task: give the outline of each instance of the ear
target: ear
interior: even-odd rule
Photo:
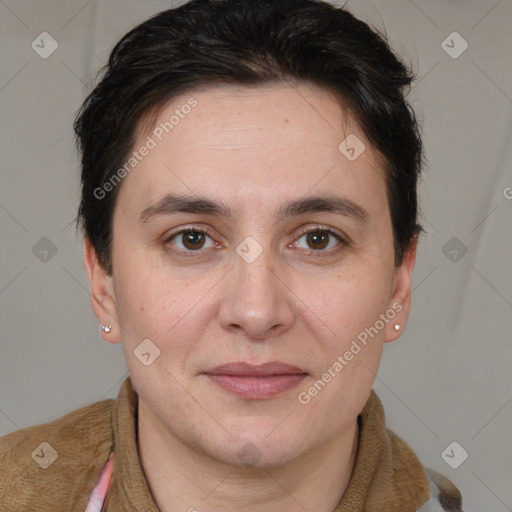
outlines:
[[[410,247],[405,253],[402,264],[395,270],[394,283],[394,290],[389,305],[390,310],[396,311],[395,317],[387,323],[384,342],[388,342],[396,340],[402,333],[406,324],[410,309],[411,299],[411,288],[412,272],[415,264],[417,244],[417,238],[415,238]],[[395,325],[399,325],[399,330],[395,329]]]
[[[111,331],[107,333],[100,330],[100,334],[104,340],[110,343],[121,343],[120,332],[117,320],[116,306],[112,280],[103,268],[92,244],[88,238],[84,236],[84,265],[89,281],[92,307],[95,314],[101,324],[111,326]]]

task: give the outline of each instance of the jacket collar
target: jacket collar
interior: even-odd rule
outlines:
[[[421,463],[408,445],[392,432],[386,429],[383,405],[372,389],[369,397],[359,417],[359,444],[354,467],[349,484],[335,512],[375,512],[383,510],[387,512],[402,512],[406,510],[416,510],[430,497],[430,486],[428,477]],[[126,377],[112,410],[114,465],[113,475],[105,504],[115,510],[155,512],[159,512],[142,469],[137,440],[138,396],[133,387],[130,377]]]
[[[430,484],[426,471],[410,447],[395,434],[386,428],[384,411],[381,401],[372,389],[368,400],[359,417],[360,432],[358,452],[349,484],[335,512],[375,512],[384,510],[388,512],[416,511],[430,496]]]
[[[114,463],[113,474],[105,505],[108,511],[110,506],[114,510],[132,511],[159,512],[150,490],[149,485],[144,474],[138,450],[137,430],[138,408],[138,396],[133,387],[130,377],[127,377],[123,383],[112,410],[113,449],[114,453]]]

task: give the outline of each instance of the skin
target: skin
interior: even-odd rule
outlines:
[[[192,96],[199,103],[123,180],[113,218],[113,274],[111,280],[99,263],[92,245],[85,238],[84,261],[90,283],[93,309],[101,323],[113,326],[109,334],[101,333],[106,342],[122,343],[133,384],[139,396],[139,450],[144,470],[159,509],[211,511],[243,509],[249,511],[334,511],[349,482],[358,448],[357,417],[369,397],[384,345],[400,336],[408,316],[415,245],[407,252],[402,265],[395,269],[392,232],[381,158],[335,95],[315,86],[303,84],[294,87],[278,85],[256,87],[218,86],[182,95],[160,111],[156,125],[166,120]],[[200,372],[234,360],[256,364],[278,360],[301,367],[308,375],[297,387],[266,399],[245,399],[224,390]],[[203,196],[225,202],[234,212],[233,219],[187,213],[160,215],[139,223],[140,213],[170,192]],[[346,198],[365,209],[369,217],[363,222],[346,215],[320,211],[278,220],[274,213],[284,202],[306,196],[330,194]],[[402,309],[308,404],[299,403],[298,394],[309,389],[365,329],[396,304]],[[349,161],[337,148],[348,134],[355,134],[367,147],[355,161]],[[147,367],[133,354],[136,347],[147,337],[160,349],[160,356]],[[240,257],[235,248],[250,235],[264,250],[251,264]],[[299,234],[300,228],[316,228],[321,225],[351,240],[345,245],[331,235],[324,241]],[[208,237],[192,246],[182,234],[168,241],[169,235],[181,228],[207,229]],[[252,465],[245,465],[237,453],[249,441],[257,455]],[[135,147],[141,147],[149,133],[140,126]],[[199,251],[200,256],[188,258],[182,253]]]

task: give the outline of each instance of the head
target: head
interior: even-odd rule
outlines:
[[[380,360],[383,343],[398,338],[406,322],[410,304],[410,282],[419,230],[416,191],[423,156],[414,114],[403,96],[413,77],[379,34],[345,10],[317,0],[195,0],[159,14],[129,32],[114,48],[101,81],[85,101],[74,124],[82,156],[82,194],[79,216],[85,239],[84,261],[90,282],[93,308],[101,323],[113,326],[104,339],[124,346],[127,363],[143,409],[168,434],[216,459],[241,465],[239,450],[249,442],[258,448],[260,465],[285,464],[353,426],[370,392]],[[255,365],[279,360],[301,369],[296,384],[280,392],[257,396],[229,391],[212,374],[217,366],[240,361]],[[275,428],[289,410],[294,415]]]

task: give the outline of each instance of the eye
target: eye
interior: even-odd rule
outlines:
[[[170,245],[178,246],[179,252],[185,253],[189,252],[198,252],[202,249],[210,248],[205,246],[206,237],[212,240],[206,231],[196,228],[187,228],[178,231],[170,235],[165,242],[167,244],[171,243],[175,238],[177,243]],[[214,242],[210,247],[215,246]]]
[[[299,239],[293,245],[298,246],[300,239],[305,238],[308,247],[305,247],[311,254],[316,253],[326,253],[331,254],[338,251],[344,246],[348,245],[348,243],[343,237],[327,227],[323,226],[315,226],[317,227],[302,230],[299,235]],[[339,242],[334,244],[334,250],[331,250],[334,242],[335,241]],[[331,249],[328,248],[330,244]]]
[[[329,255],[337,252],[350,244],[344,237],[325,226],[318,225],[312,228],[300,230],[299,239],[291,244],[300,248],[299,241],[304,238],[308,247],[303,247],[309,254],[317,256]],[[182,255],[192,257],[200,255],[202,249],[210,249],[217,246],[206,230],[188,227],[173,233],[166,238],[164,243],[173,247],[171,250]],[[207,238],[211,240],[210,246],[206,245]]]

